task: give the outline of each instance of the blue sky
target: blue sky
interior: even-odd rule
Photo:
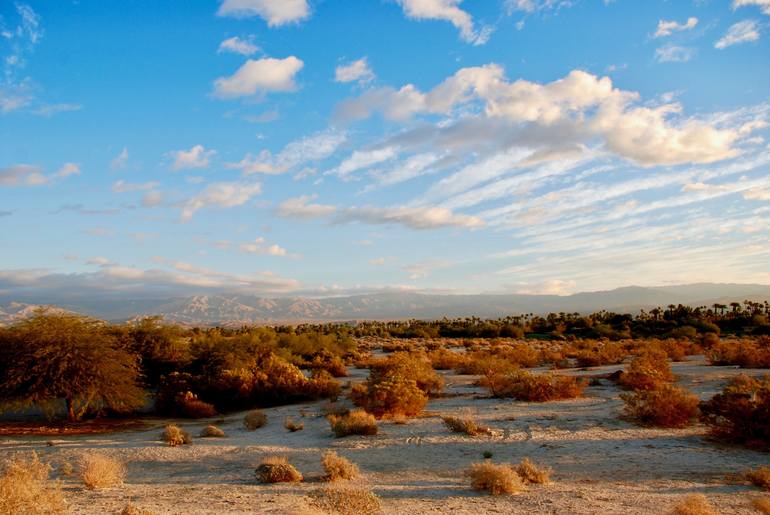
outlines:
[[[623,0],[231,0],[180,2],[86,0],[2,2],[0,11],[0,293],[7,296],[75,291],[123,295],[170,295],[228,291],[268,295],[327,295],[395,289],[452,292],[570,293],[632,285],[660,285],[703,281],[770,283],[770,130],[770,0],[631,1]]]

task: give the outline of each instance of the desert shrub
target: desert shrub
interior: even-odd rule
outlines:
[[[51,468],[48,464],[40,461],[37,454],[33,452],[29,458],[15,457],[4,463],[3,471],[0,477],[0,513],[11,515],[55,515],[67,513],[66,504],[59,483],[48,479]]]
[[[126,475],[126,470],[124,465],[121,461],[102,454],[87,454],[81,459],[80,466],[80,475],[83,482],[88,489],[95,489],[115,487],[122,485]]]
[[[390,375],[380,378],[375,378],[371,376],[365,384],[356,384],[351,391],[351,398],[353,402],[379,418],[384,417],[411,416],[417,415],[427,403],[428,399],[425,393],[420,389],[415,381],[399,375]]]
[[[721,392],[708,401],[701,403],[702,420],[710,427],[712,435],[728,440],[746,443],[750,445],[770,445],[770,374],[756,379],[745,375],[739,375],[731,380]]]
[[[487,351],[483,350],[468,352],[465,359],[461,361],[455,366],[455,370],[458,374],[477,375],[488,375],[494,373],[501,374],[515,371],[519,366],[501,357],[491,354]]]
[[[217,413],[213,405],[200,400],[196,395],[189,391],[178,394],[175,398],[175,411],[178,416],[193,418],[207,418],[215,416]]]
[[[510,465],[502,464],[494,464],[490,462],[474,463],[466,473],[471,478],[471,485],[474,490],[481,491],[486,491],[493,495],[509,494],[524,490],[524,483],[518,474]]]
[[[398,377],[413,381],[419,389],[429,396],[439,393],[443,387],[443,378],[436,373],[427,355],[423,352],[397,352],[383,360],[375,363],[370,372],[369,383],[375,383],[385,381],[390,378]]]
[[[549,467],[539,466],[527,458],[524,458],[517,467],[516,470],[522,480],[527,483],[544,484],[549,482],[552,471]]]
[[[760,466],[753,470],[749,470],[744,473],[744,475],[749,482],[758,487],[768,490],[770,490],[770,467],[764,466]]]
[[[200,434],[200,437],[208,438],[213,437],[215,438],[220,437],[224,437],[226,436],[225,432],[221,429],[214,425],[208,425],[204,428],[203,428]]]
[[[156,513],[152,511],[137,507],[130,503],[123,508],[123,509],[119,511],[116,515],[156,515]]]
[[[691,494],[684,497],[678,502],[674,506],[669,513],[669,515],[719,515],[718,513],[707,499],[705,495],[701,494]]]
[[[331,450],[324,453],[321,460],[322,466],[325,472],[324,480],[328,481],[347,480],[355,478],[359,473],[358,466]]]
[[[637,390],[649,390],[654,389],[666,383],[672,382],[675,378],[670,368],[667,355],[664,351],[657,349],[649,349],[632,360],[627,369],[620,377],[619,383],[626,388]]]
[[[346,486],[344,487],[335,486],[315,490],[309,494],[313,506],[327,513],[343,515],[380,515],[382,512],[381,502],[378,496],[366,489]]]
[[[624,415],[639,425],[646,426],[674,428],[681,428],[690,425],[698,416],[698,398],[687,390],[668,384],[664,384],[655,389],[647,390],[637,390],[632,393],[620,394],[625,404]]]
[[[309,364],[309,367],[314,370],[324,370],[334,377],[338,378],[341,377],[345,377],[348,375],[347,368],[344,361],[338,356],[333,356],[327,353],[322,353],[315,356]]]
[[[607,342],[591,348],[578,351],[575,356],[578,366],[583,367],[590,367],[617,364],[621,363],[628,353],[621,343]]]
[[[444,347],[440,347],[427,353],[428,359],[430,360],[432,367],[436,370],[449,370],[454,369],[459,366],[460,363],[464,361],[465,356]]]
[[[493,397],[506,398],[513,398],[521,401],[532,402],[543,402],[575,398],[580,396],[586,385],[585,381],[572,376],[558,375],[549,373],[543,374],[536,374],[525,371],[516,371],[508,374],[492,374],[485,377],[481,385],[488,387]]]
[[[540,366],[542,359],[542,353],[530,344],[518,342],[510,345],[494,345],[489,349],[494,356],[504,359],[515,366],[526,368]]]
[[[287,417],[284,422],[284,427],[291,432],[296,432],[304,429],[304,424],[300,422],[299,423],[295,422],[289,417]]]
[[[443,416],[442,420],[450,431],[458,433],[462,433],[472,436],[484,434],[491,434],[490,428],[479,424],[473,418],[470,413],[465,413],[460,416]]]
[[[751,499],[751,503],[754,508],[761,513],[765,515],[770,515],[770,499],[761,497],[756,497]]]
[[[716,365],[737,365],[743,368],[770,368],[770,337],[764,336],[756,338],[748,338],[723,340],[715,344],[707,351],[706,355],[711,364]]]
[[[161,435],[161,440],[165,442],[170,446],[177,446],[192,443],[192,436],[186,431],[174,424],[170,424],[165,427]]]
[[[331,373],[323,369],[315,369],[312,374],[312,378],[307,387],[307,391],[312,399],[327,398],[333,400],[337,399],[341,390],[341,384]]]
[[[291,465],[285,457],[274,456],[263,459],[255,470],[257,479],[263,483],[294,482],[298,482],[303,480],[303,476],[295,467]]]
[[[244,425],[247,430],[253,431],[266,425],[267,421],[267,415],[260,410],[252,410],[245,415],[243,422]]]
[[[350,412],[344,415],[329,415],[328,419],[332,430],[337,438],[352,435],[363,435],[367,436],[376,435],[378,431],[377,423],[375,417],[363,410],[358,409]]]

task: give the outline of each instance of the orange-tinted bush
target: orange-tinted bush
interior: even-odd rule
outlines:
[[[520,370],[509,373],[497,374],[491,374],[482,379],[482,385],[487,387],[493,396],[503,398],[513,398],[521,401],[534,402],[543,402],[574,398],[580,396],[586,385],[585,381],[575,377],[548,373],[544,374],[536,374]]]
[[[427,356],[435,370],[449,370],[454,369],[465,360],[465,356],[444,347],[439,348],[428,352]]]
[[[600,343],[592,348],[584,349],[577,352],[575,356],[577,363],[580,367],[588,367],[608,365],[621,363],[628,353],[624,347],[619,343],[609,342]]]
[[[439,393],[443,387],[443,378],[436,373],[426,353],[422,352],[397,352],[384,360],[375,362],[371,368],[369,382],[378,382],[393,377],[399,377],[414,381],[418,388],[429,396]]]
[[[331,428],[336,437],[343,437],[351,435],[363,435],[367,436],[376,435],[378,431],[377,423],[375,417],[363,410],[355,410],[343,415],[329,415],[328,418]]]
[[[194,418],[207,418],[215,416],[217,413],[213,405],[200,400],[196,395],[189,391],[178,394],[175,399],[176,411],[179,416]]]
[[[657,388],[666,383],[672,382],[675,378],[669,366],[667,354],[663,351],[659,349],[649,349],[632,360],[627,369],[620,377],[619,383],[626,388],[637,390],[649,390]]]
[[[743,368],[770,368],[770,337],[764,336],[755,338],[729,339],[722,340],[714,345],[707,351],[706,355],[711,364],[716,365],[737,365]]]
[[[731,380],[721,392],[708,401],[701,403],[702,419],[710,428],[713,435],[717,437],[733,441],[743,442],[752,445],[770,445],[770,374],[757,378],[753,378],[746,375],[739,375]]]
[[[377,381],[372,381],[371,376],[368,383],[355,385],[351,392],[351,398],[356,405],[362,407],[368,412],[378,417],[414,416],[421,412],[428,400],[427,396],[417,385],[416,381],[397,375],[384,377]]]
[[[632,393],[622,394],[621,397],[625,403],[624,413],[626,417],[638,424],[644,426],[675,428],[680,428],[688,426],[697,418],[699,413],[697,397],[688,391],[670,384],[663,384],[654,389],[638,390]]]

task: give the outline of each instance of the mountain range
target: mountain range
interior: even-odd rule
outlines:
[[[770,285],[698,283],[694,284],[660,287],[624,287],[606,291],[586,292],[569,295],[491,294],[456,295],[404,292],[391,292],[321,298],[287,297],[270,298],[243,294],[214,294],[158,299],[124,298],[64,299],[47,299],[43,302],[26,299],[12,300],[0,297],[0,324],[6,325],[29,316],[38,306],[43,305],[117,322],[149,315],[162,315],[167,321],[185,325],[229,325],[364,320],[386,320],[416,318],[424,319],[473,316],[490,318],[527,313],[572,312],[587,313],[603,310],[635,314],[642,310],[679,303],[692,306],[708,306],[748,300],[762,302],[770,300]]]

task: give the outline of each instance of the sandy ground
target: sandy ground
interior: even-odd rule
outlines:
[[[89,492],[75,477],[60,476],[73,513],[91,514],[116,513],[129,502],[158,513],[191,514],[262,513],[300,513],[307,508],[307,493],[321,486],[320,454],[330,448],[358,464],[363,474],[355,483],[371,488],[382,500],[385,514],[455,513],[665,514],[681,494],[705,493],[722,514],[754,513],[748,500],[761,492],[733,477],[747,468],[770,464],[770,454],[715,444],[704,439],[705,427],[699,426],[682,430],[641,429],[618,419],[622,406],[619,389],[607,381],[588,388],[582,399],[541,404],[484,398],[484,390],[471,386],[475,377],[445,373],[448,396],[430,401],[425,417],[410,420],[404,425],[382,422],[378,436],[333,438],[327,421],[320,414],[322,402],[266,409],[270,422],[253,433],[242,428],[242,414],[229,415],[220,427],[229,435],[223,439],[196,438],[193,445],[171,448],[158,441],[164,421],[159,420],[153,429],[89,436],[0,438],[0,452],[4,457],[13,452],[35,450],[55,465],[64,462],[75,464],[81,454],[97,451],[124,459],[129,471],[125,486]],[[471,491],[462,471],[481,459],[485,451],[493,453],[493,462],[517,462],[526,457],[554,468],[553,483],[532,486],[519,495],[492,497]],[[681,383],[705,399],[718,392],[727,379],[741,372],[733,367],[710,367],[699,357],[672,366]],[[297,484],[261,485],[254,478],[254,470],[262,457],[275,454],[284,455],[305,475],[306,482]],[[479,420],[495,429],[494,436],[470,437],[447,432],[438,415],[456,413],[470,408]],[[305,423],[305,430],[291,434],[282,427],[286,415]],[[622,366],[562,371],[575,374],[611,373]],[[210,421],[178,422],[195,435]],[[354,380],[366,377],[366,370],[353,370]],[[743,371],[755,375],[768,371]]]

